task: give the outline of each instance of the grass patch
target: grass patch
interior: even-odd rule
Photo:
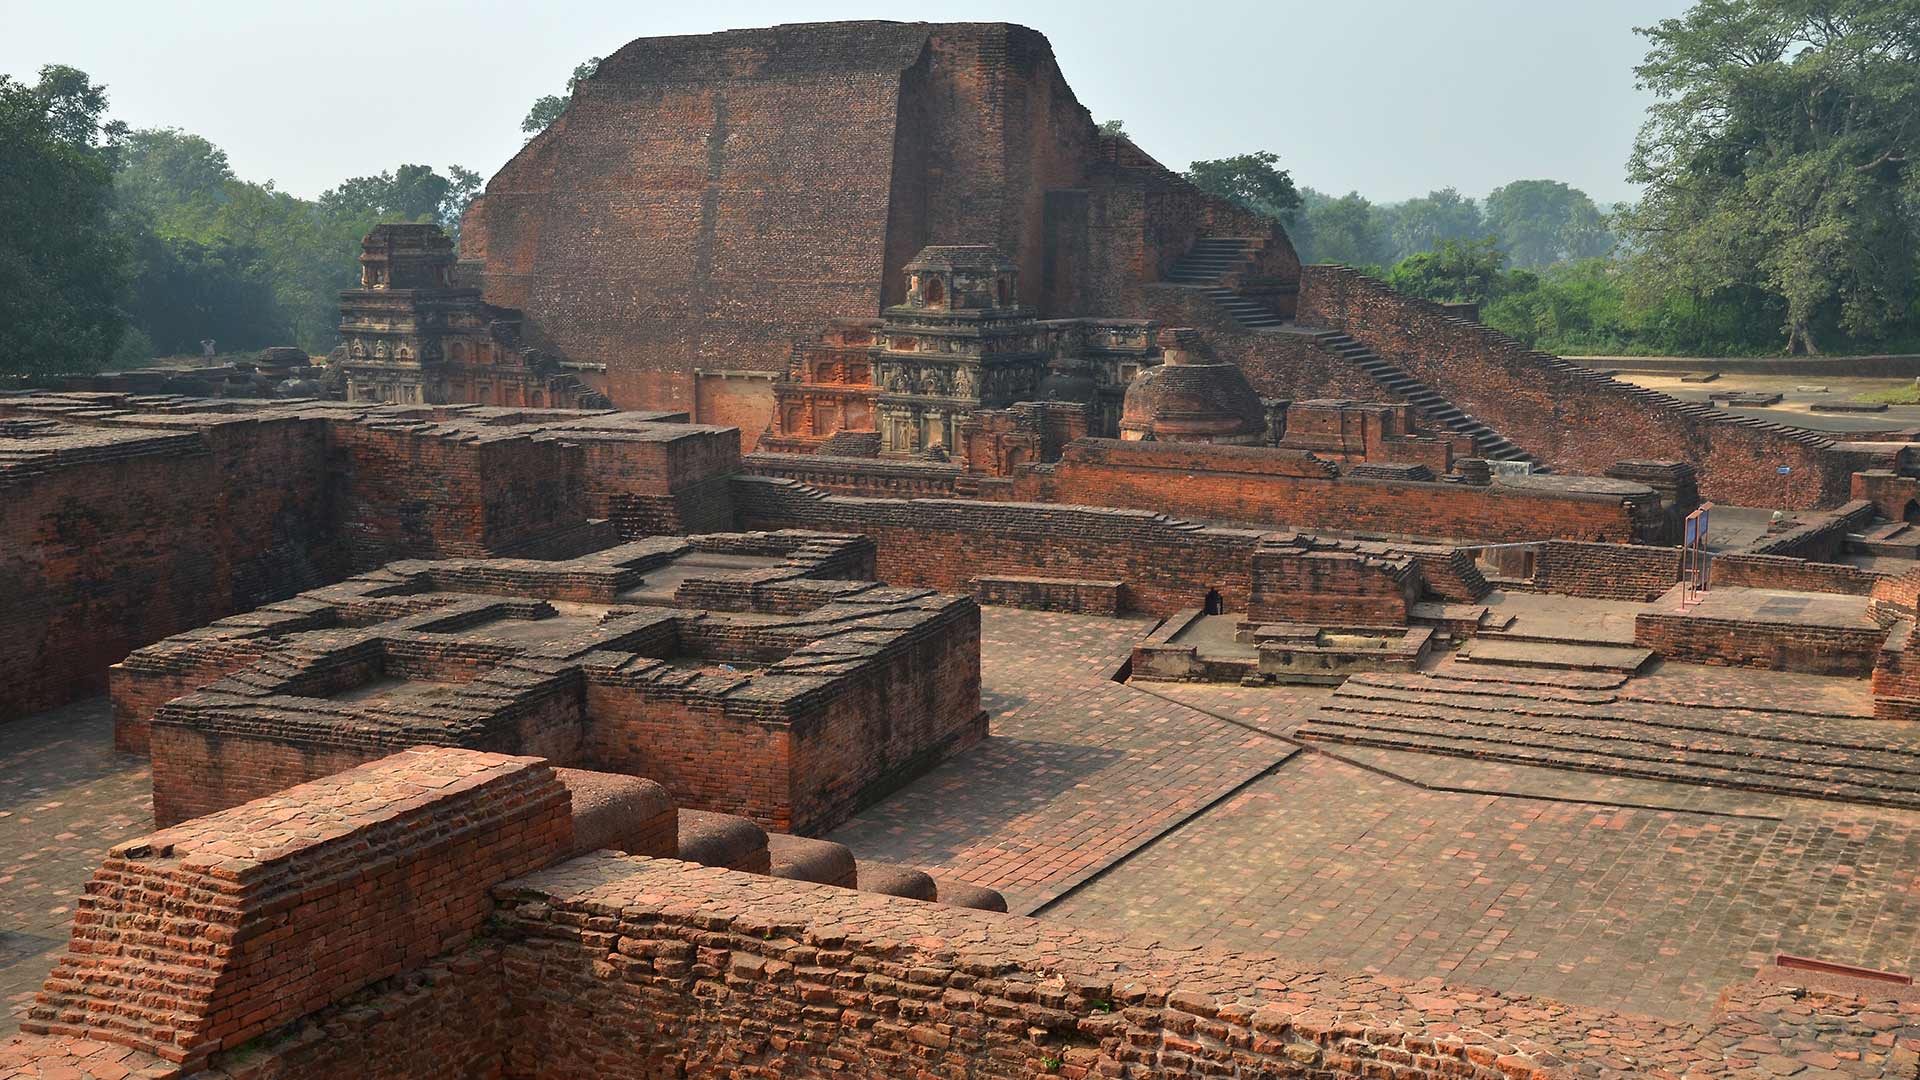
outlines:
[[[1882,403],[1890,405],[1909,405],[1920,404],[1920,384],[1880,391],[1873,391],[1860,394],[1853,400],[1869,403]]]

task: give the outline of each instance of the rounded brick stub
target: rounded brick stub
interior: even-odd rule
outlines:
[[[743,817],[706,811],[684,810],[678,814],[678,858],[707,866],[720,867],[754,873],[766,873],[768,868],[768,835],[764,829]]]
[[[1161,365],[1143,370],[1127,387],[1119,426],[1122,440],[1255,444],[1265,441],[1266,432],[1265,409],[1240,367],[1215,357],[1198,332],[1185,327],[1162,330],[1157,340],[1165,358]]]
[[[888,863],[860,859],[857,863],[857,887],[863,891],[925,901],[935,901],[938,895],[938,888],[934,879],[923,871]]]
[[[668,791],[657,782],[639,777],[557,767],[553,773],[570,792],[574,834],[573,855],[603,849],[670,857],[678,850],[675,806]]]
[[[852,888],[856,888],[858,875],[854,858],[849,848],[844,845],[828,841],[771,832],[767,838],[771,875],[779,878]]]
[[[1009,910],[1005,897],[995,889],[945,878],[936,878],[937,901],[945,905],[976,910],[1003,913]]]

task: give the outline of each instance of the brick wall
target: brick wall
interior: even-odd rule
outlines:
[[[314,1012],[370,984],[423,965],[478,930],[492,909],[490,886],[553,862],[572,844],[567,794],[550,769],[535,759],[442,750],[412,751],[114,847],[79,904],[72,946],[30,1009],[22,1030],[40,1034],[85,1036],[124,1044],[189,1064]]]
[[[951,500],[860,499],[826,495],[787,481],[742,476],[735,484],[735,502],[744,528],[806,528],[863,533],[877,544],[876,576],[893,584],[925,586],[944,592],[967,592],[973,579],[985,575],[1080,578],[1123,581],[1125,607],[1160,615],[1201,605],[1210,589],[1218,589],[1231,610],[1244,610],[1249,591],[1248,560],[1261,532],[1203,527],[1142,511]]]
[[[735,485],[735,502],[744,528],[793,528],[853,532],[873,537],[877,546],[875,575],[886,581],[952,592],[968,591],[976,577],[1001,576],[1117,580],[1123,582],[1122,607],[1164,617],[1182,609],[1203,606],[1209,591],[1218,591],[1228,611],[1246,610],[1251,590],[1250,557],[1266,533],[1257,530],[1208,527],[1146,511],[1042,504],[834,497],[789,481],[742,476]],[[1488,585],[1463,551],[1451,547],[1343,542],[1342,546],[1372,554],[1405,555],[1415,561],[1429,587],[1442,598],[1469,601],[1483,597]]]
[[[321,424],[301,421],[249,422],[214,416],[201,430],[181,422],[168,431],[64,427],[41,438],[0,441],[20,457],[0,470],[0,618],[0,721],[44,709],[104,688],[107,669],[134,648],[239,610],[331,580],[344,570],[332,527],[327,485],[310,481],[323,471]]]
[[[396,559],[487,555],[522,547],[586,519],[581,447],[547,438],[505,433],[476,441],[406,426],[351,423],[333,425],[332,440],[343,532],[349,539],[354,569],[370,569]]]
[[[1409,559],[1388,560],[1339,551],[1256,553],[1253,562],[1253,594],[1247,613],[1251,620],[1341,627],[1406,625],[1409,607],[1422,593],[1422,579]]]
[[[1920,720],[1920,651],[1913,648],[1914,622],[1903,618],[1893,626],[1876,658],[1871,675],[1871,685],[1874,701],[1875,719],[1910,721]]]
[[[1641,489],[1629,494],[1607,494],[1542,486],[1476,485],[1340,477],[1332,465],[1299,451],[1265,448],[1086,439],[1073,443],[1055,466],[1024,472],[1015,486],[1018,499],[1152,510],[1177,516],[1248,522],[1280,528],[1323,529],[1506,542],[1553,538],[1631,543],[1658,514],[1658,497]]]
[[[1852,595],[1870,595],[1887,575],[1848,564],[1823,562],[1787,556],[1734,553],[1721,553],[1713,556],[1710,564],[1711,584],[1715,586],[1732,586]]]
[[[820,454],[755,453],[746,457],[743,463],[746,472],[751,475],[796,481],[821,490],[839,494],[918,498],[942,498],[955,496],[955,480],[962,474],[959,466],[916,462],[843,457]]]
[[[1851,499],[1871,501],[1878,517],[1891,521],[1906,521],[1910,512],[1920,517],[1920,478],[1898,474],[1890,470],[1878,469],[1853,473],[1850,483]]]
[[[506,1030],[505,1074],[535,1080],[592,1074],[617,1080],[731,1076],[881,1078],[960,1075],[988,1080],[1035,1077],[1313,1077],[1325,1080],[1480,1078],[1728,1078],[1751,1074],[1753,1056],[1734,1049],[1758,1033],[1815,1043],[1877,1075],[1911,1067],[1912,1057],[1877,1035],[1898,1016],[1898,1006],[1760,982],[1733,987],[1712,1019],[1695,1024],[1516,999],[1466,987],[1293,969],[1275,957],[1162,947],[1116,933],[688,866],[677,862],[598,855],[583,858],[500,887],[506,985],[514,1020]]]
[[[1664,612],[1642,612],[1636,616],[1634,643],[1669,659],[1717,665],[1840,676],[1865,677],[1872,671],[1888,632],[1874,627],[1840,627],[1710,618]]]
[[[1403,395],[1374,381],[1366,372],[1334,352],[1319,347],[1308,333],[1249,331],[1226,310],[1193,288],[1158,284],[1144,290],[1147,316],[1165,325],[1198,327],[1206,331],[1206,340],[1218,357],[1238,364],[1261,397],[1300,400],[1319,398],[1342,398],[1370,402],[1401,402]]]
[[[1124,583],[1116,581],[1009,576],[976,578],[971,592],[980,604],[1039,610],[1117,616],[1121,611],[1121,599]]]
[[[1298,318],[1302,324],[1344,331],[1561,472],[1597,474],[1621,459],[1654,457],[1690,461],[1697,467],[1701,494],[1727,504],[1800,508],[1836,505],[1848,496],[1850,466],[1845,456],[1829,452],[1830,441],[1780,426],[1739,419],[1620,382],[1543,353],[1534,352],[1480,324],[1447,313],[1441,306],[1398,295],[1381,283],[1346,267],[1318,265],[1302,270]]]
[[[1633,601],[1652,601],[1666,592],[1679,580],[1680,550],[1676,548],[1549,541],[1537,546],[1534,577],[1525,585],[1501,582],[1502,586],[1579,597]]]

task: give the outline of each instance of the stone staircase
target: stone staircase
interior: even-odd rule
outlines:
[[[1369,347],[1338,331],[1306,331],[1318,346],[1341,357],[1361,370],[1378,385],[1417,407],[1429,421],[1471,438],[1480,455],[1490,460],[1531,463],[1539,472],[1547,471],[1530,455],[1482,421],[1458,408],[1430,387],[1394,364],[1377,355]]]
[[[1285,320],[1267,305],[1243,294],[1231,284],[1233,275],[1249,266],[1259,250],[1259,242],[1256,238],[1238,237],[1207,237],[1197,240],[1193,248],[1176,262],[1164,279],[1167,283],[1194,287],[1223,308],[1242,326],[1252,330],[1268,330],[1286,325]]]

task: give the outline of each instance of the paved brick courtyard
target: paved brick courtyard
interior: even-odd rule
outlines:
[[[864,857],[922,866],[1005,890],[1014,907],[1053,919],[1117,925],[1179,943],[1226,945],[1400,977],[1442,976],[1470,984],[1664,1014],[1703,1016],[1721,989],[1784,951],[1908,971],[1920,949],[1920,813],[1379,748],[1297,745],[1289,737],[1335,698],[1331,688],[1117,683],[1111,678],[1151,623],[991,608],[984,613],[983,671],[994,736],[834,832]],[[17,1006],[49,969],[75,894],[110,843],[149,828],[149,777],[142,761],[112,752],[106,703],[96,700],[10,725],[0,760],[0,996]],[[1860,689],[1852,683],[1666,667],[1615,690],[1619,707],[1723,699],[1751,726],[1772,709],[1789,718],[1808,707],[1859,717]],[[1587,692],[1571,677],[1564,691],[1539,693],[1553,705]]]
[[[106,698],[97,698],[5,725],[0,741],[0,1000],[8,1007],[0,1017],[0,1035],[14,1031],[17,1013],[43,981],[67,938],[73,900],[113,843],[152,830],[150,775],[144,759],[113,751],[111,717]]]

